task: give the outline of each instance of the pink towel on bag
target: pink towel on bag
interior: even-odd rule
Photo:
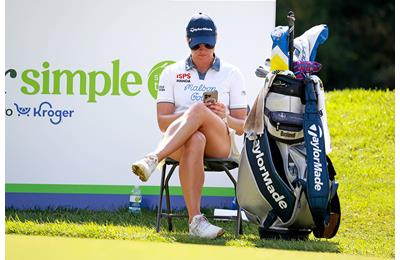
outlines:
[[[318,72],[321,70],[322,66],[323,65],[319,63],[314,61],[313,62],[307,61],[294,61],[293,64],[293,71],[296,76],[297,79],[304,79],[304,76],[308,76]]]

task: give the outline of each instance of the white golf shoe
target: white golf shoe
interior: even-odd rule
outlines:
[[[197,237],[213,239],[221,236],[224,234],[224,230],[221,228],[211,224],[209,222],[205,216],[201,214],[202,215],[197,215],[193,217],[192,221],[189,226],[189,234],[192,236],[197,236]]]
[[[142,159],[137,161],[132,164],[132,172],[139,177],[140,180],[144,182],[148,180],[152,173],[156,168],[158,164],[158,158],[157,156],[153,154],[149,154]]]

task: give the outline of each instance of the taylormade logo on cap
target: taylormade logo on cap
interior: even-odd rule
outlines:
[[[211,31],[212,33],[213,29],[211,28],[201,27],[203,28],[190,28],[190,32],[205,31]]]
[[[215,47],[216,41],[216,27],[212,19],[204,13],[199,13],[192,16],[186,28],[186,33],[188,38],[189,48],[199,44],[207,44]]]

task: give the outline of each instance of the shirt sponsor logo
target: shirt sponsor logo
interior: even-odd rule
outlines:
[[[191,75],[190,73],[180,73],[176,75],[176,82],[181,82],[190,83]]]
[[[203,97],[202,93],[198,92],[193,92],[195,93],[192,93],[190,97],[192,101],[197,101],[195,102],[200,101],[204,98]]]
[[[184,90],[187,91],[197,91],[199,92],[212,91],[216,90],[216,87],[209,87],[203,84],[198,85],[188,84],[186,86],[185,84]]]
[[[191,78],[191,74],[189,73],[180,73],[176,75],[176,78],[179,79],[189,79]]]
[[[190,96],[190,99],[193,101],[201,101],[203,98],[203,92],[216,90],[216,87],[209,87],[203,84],[198,85],[188,84],[184,86],[184,91],[188,91],[193,92]]]

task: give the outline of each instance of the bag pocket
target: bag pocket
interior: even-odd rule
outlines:
[[[297,132],[303,130],[303,114],[293,113],[292,112],[274,111],[275,112],[270,112],[269,116],[269,120],[272,125],[278,130],[280,129],[288,131],[293,131]]]
[[[303,114],[290,112],[278,111],[269,111],[265,114],[268,118],[266,121],[269,134],[276,140],[284,143],[291,144],[301,142],[304,140],[303,127]]]

